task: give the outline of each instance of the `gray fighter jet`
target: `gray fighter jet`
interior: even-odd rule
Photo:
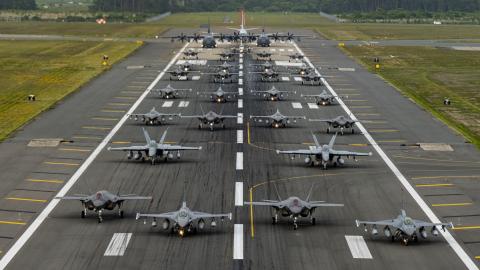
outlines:
[[[334,103],[336,98],[338,98],[338,96],[335,96],[329,93],[325,90],[321,90],[323,91],[319,94],[307,95],[302,94],[301,97],[314,98],[315,98],[317,105],[324,105],[322,106],[330,105]]]
[[[181,118],[197,118],[200,122],[198,129],[202,129],[204,126],[208,126],[212,132],[214,129],[214,125],[221,125],[224,130],[225,128],[224,120],[227,119],[235,119],[239,117],[235,115],[226,115],[218,114],[214,111],[210,111],[206,113],[203,112],[203,108],[202,110],[202,114],[201,115],[181,116]]]
[[[240,73],[233,73],[228,70],[221,69],[214,73],[201,73],[204,74],[209,75],[213,75],[213,80],[216,84],[218,82],[223,83],[228,82],[233,83],[233,75],[237,75]]]
[[[221,65],[209,65],[209,67],[216,67],[217,69],[217,71],[223,70],[224,71],[231,71],[234,67],[234,65],[232,65],[228,64],[225,60]]]
[[[324,122],[328,124],[328,126],[326,130],[327,133],[330,133],[331,129],[334,128],[336,129],[339,128],[342,135],[344,134],[344,129],[346,129],[350,128],[353,135],[354,131],[355,133],[354,126],[357,121],[350,119],[342,115],[336,117],[332,119],[309,119],[310,122]]]
[[[271,88],[265,91],[261,91],[251,90],[251,93],[257,95],[263,96],[266,100],[277,101],[281,100],[288,96],[288,94],[296,94],[296,91],[293,91],[279,90],[274,86],[271,87]]]
[[[304,161],[311,166],[319,164],[323,165],[323,169],[327,169],[327,164],[332,164],[335,166],[339,165],[343,165],[345,161],[342,157],[353,157],[354,159],[358,156],[371,156],[373,153],[354,152],[341,150],[337,150],[333,149],[333,147],[337,134],[332,137],[328,145],[320,145],[315,135],[311,134],[314,140],[315,146],[310,147],[310,149],[290,150],[285,151],[277,150],[277,154],[287,154],[291,156],[291,159],[294,159],[296,155],[302,155],[307,156]]]
[[[227,217],[230,221],[232,218],[232,213],[218,214],[214,214],[194,211],[190,210],[187,206],[186,201],[183,201],[181,208],[177,211],[157,214],[147,214],[137,213],[136,219],[145,218],[144,223],[146,223],[146,218],[153,218],[152,224],[153,228],[157,226],[157,219],[163,219],[162,228],[167,231],[170,227],[172,233],[177,233],[181,237],[185,236],[186,233],[196,232],[205,228],[205,224],[207,219],[211,219],[211,227],[217,227],[216,218],[220,218],[222,221]]]
[[[188,92],[192,92],[192,89],[178,89],[174,88],[169,84],[164,88],[159,88],[161,89],[155,88],[150,91],[151,94],[154,94],[160,96],[161,98],[168,99],[176,98],[182,96],[186,96],[187,91]]]
[[[193,48],[188,48],[190,49],[186,50],[183,52],[184,56],[183,58],[185,59],[188,58],[193,58],[198,59],[198,56],[199,52],[192,49]]]
[[[366,232],[367,230],[367,225],[372,225],[372,235],[378,235],[378,230],[377,226],[384,226],[383,232],[386,237],[391,239],[392,243],[396,240],[400,240],[401,243],[406,246],[410,240],[417,242],[418,240],[418,233],[423,239],[427,239],[427,228],[431,227],[431,234],[435,236],[439,235],[438,226],[445,232],[445,228],[453,228],[453,223],[432,223],[424,221],[418,220],[413,219],[407,216],[405,210],[401,209],[401,213],[394,219],[384,220],[372,222],[370,221],[362,221],[356,220],[356,226],[358,227],[363,224]]]
[[[180,69],[188,72],[192,71],[193,65],[193,63],[187,60],[185,62],[184,60],[180,60],[178,64],[177,62],[177,67],[180,67]]]
[[[305,200],[300,199],[299,197],[293,196],[283,200],[280,197],[277,192],[278,200],[264,200],[260,202],[243,202],[247,205],[267,206],[271,207],[275,210],[275,214],[272,218],[272,223],[277,225],[278,221],[279,215],[290,218],[293,222],[294,230],[298,228],[297,222],[299,217],[310,217],[310,221],[312,225],[315,225],[316,220],[313,216],[314,212],[317,207],[343,207],[343,204],[331,203],[327,203],[324,201],[310,201],[310,197],[313,189],[313,184]]]
[[[274,114],[270,115],[262,116],[250,115],[250,119],[252,119],[256,122],[264,122],[270,126],[275,128],[284,127],[293,122],[295,123],[300,119],[306,119],[306,116],[286,116],[280,113],[280,112],[277,108],[277,110]]]
[[[311,70],[305,74],[301,75],[301,79],[302,79],[301,83],[302,85],[306,84],[315,85],[315,84],[319,85],[323,85],[321,78],[322,78],[321,76]]]
[[[200,72],[198,71],[192,71],[187,69],[187,70],[183,67],[179,65],[177,65],[174,70],[167,71],[170,75],[169,79],[171,80],[175,79],[180,80],[188,80],[188,74],[192,72]]]
[[[231,50],[227,51],[226,51],[216,54],[220,56],[220,60],[223,61],[233,61],[235,59],[235,55],[239,54],[238,53]]]
[[[289,55],[288,54],[289,58],[289,62],[292,61],[300,61],[304,59],[304,55],[297,52],[297,53]]]
[[[257,57],[257,60],[261,59],[265,59],[268,58],[271,62],[271,58],[272,54],[273,53],[265,51],[261,51],[256,53]]]
[[[142,162],[146,159],[150,160],[153,166],[157,160],[163,158],[165,162],[174,158],[175,151],[177,159],[181,158],[180,157],[180,151],[191,150],[201,150],[203,147],[189,147],[178,145],[174,145],[165,143],[165,139],[167,134],[168,128],[167,128],[158,142],[150,138],[148,133],[145,128],[142,128],[145,137],[146,143],[145,145],[136,145],[124,147],[110,147],[106,150],[113,151],[127,151],[128,153],[127,158],[130,159],[141,160]]]
[[[272,70],[274,66],[271,62],[267,61],[263,62],[265,63],[259,64],[252,64],[250,65],[258,68],[259,66],[262,71]]]
[[[214,102],[220,103],[224,103],[231,99],[235,98],[238,94],[238,92],[226,91],[223,90],[222,87],[219,87],[216,91],[210,92],[197,92],[198,95],[209,95],[211,100]]]
[[[306,75],[310,73],[312,73],[313,69],[304,63],[300,66],[293,67],[289,68],[294,70],[294,74],[292,75],[299,75],[301,76]],[[314,73],[311,75],[315,75]]]
[[[260,74],[261,76],[261,81],[264,82],[270,82],[275,81],[279,82],[280,80],[280,76],[283,75],[291,75],[288,73],[282,73],[277,71],[273,69],[265,69],[260,72],[249,72],[252,74]]]
[[[118,207],[118,213],[119,217],[124,218],[124,211],[121,209],[124,202],[128,200],[152,200],[152,196],[137,196],[133,194],[125,195],[116,195],[108,191],[103,190],[99,191],[92,195],[79,195],[59,197],[55,197],[55,199],[68,200],[78,200],[82,203],[83,209],[81,213],[81,218],[85,218],[87,214],[87,210],[96,212],[99,224],[103,221],[102,214],[103,210],[112,210],[116,207]]]
[[[180,117],[180,114],[170,113],[161,113],[157,111],[156,110],[154,106],[148,113],[140,114],[130,114],[129,117],[130,119],[134,119],[136,122],[139,118],[140,119],[147,125],[153,125],[157,124],[159,125],[167,120],[173,120],[173,117]]]

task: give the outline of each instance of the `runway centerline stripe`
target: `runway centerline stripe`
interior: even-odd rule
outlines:
[[[379,155],[394,174],[399,181],[417,203],[432,223],[441,223],[440,219],[439,219],[428,204],[423,199],[415,189],[386,154],[383,150],[376,142],[361,122],[356,123],[357,127]],[[457,241],[448,230],[440,230],[440,232],[453,250],[469,270],[477,270],[479,269],[472,259],[459,244]],[[342,99],[337,99],[338,103],[351,118],[353,120],[358,120],[357,118],[345,104]],[[333,96],[339,96],[323,77],[322,81]],[[307,57],[304,57],[307,64],[314,69],[314,70],[320,77],[321,75]],[[293,40],[293,45],[299,53],[304,54],[298,46]]]
[[[243,93],[243,88],[240,87],[238,88],[239,96],[243,96],[244,92]]]
[[[125,252],[132,235],[132,233],[114,233],[110,242],[104,254],[104,256],[123,256]]]
[[[371,259],[373,258],[363,237],[364,236],[350,235],[345,235],[346,240],[353,258],[358,259]]]
[[[238,99],[238,109],[242,109],[243,107],[243,99]]]
[[[238,83],[239,85],[243,85],[243,79],[240,78],[238,81]]]
[[[243,113],[237,113],[237,124],[243,124]]]
[[[173,103],[173,101],[165,101],[162,106],[163,107],[172,107]]]
[[[243,170],[243,152],[237,152],[236,157],[236,170]]]
[[[243,206],[243,182],[236,182],[235,189],[235,206]]]
[[[244,235],[243,228],[243,224],[234,224],[234,232],[233,251],[233,259],[238,260],[243,260],[244,258],[244,254],[243,247],[244,243],[243,236]]]
[[[128,119],[128,115],[133,113],[148,94],[174,63],[176,60],[183,52],[190,42],[187,42],[178,52],[163,70],[145,90],[138,99],[116,125],[107,135],[67,182],[57,194],[56,197],[64,197],[72,187],[100,153],[117,132]],[[10,248],[0,260],[0,269],[5,269],[19,251],[36,231],[54,209],[61,200],[53,199],[37,217],[26,230]]]
[[[244,137],[243,134],[243,130],[237,130],[237,143],[239,144],[243,144],[244,139],[242,138]]]

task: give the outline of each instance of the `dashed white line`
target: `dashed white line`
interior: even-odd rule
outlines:
[[[239,76],[242,77],[243,77],[243,71],[239,71]]]
[[[408,192],[427,216],[432,223],[441,223],[440,219],[435,214],[427,203],[423,199],[408,181],[405,177],[377,143],[363,125],[359,122],[357,122],[357,126],[361,132],[372,146]],[[479,270],[478,266],[473,261],[448,230],[440,230],[440,232],[447,242],[464,264],[469,270]],[[359,120],[350,110],[341,99],[337,99],[337,101],[348,115],[350,116],[352,120]],[[323,77],[322,81],[332,95],[337,96],[338,95]],[[304,59],[309,66],[313,68],[318,75],[321,75],[308,58],[305,55]],[[302,51],[295,42],[292,43],[298,52],[304,55]]]
[[[110,242],[104,254],[104,256],[123,256],[125,252],[132,235],[132,233],[114,233]]]
[[[243,170],[243,152],[237,152],[236,157],[236,170]]]
[[[371,259],[373,258],[363,237],[364,236],[358,236],[354,235],[352,236],[348,235],[344,235],[346,240],[353,258],[360,259]]]
[[[243,130],[237,130],[237,142],[238,144],[242,144],[243,142]]]
[[[192,81],[196,81],[200,80],[200,76],[196,75],[194,77],[193,75],[191,79]]]
[[[301,103],[297,102],[292,102],[292,107],[295,109],[302,109],[302,107]]]
[[[243,113],[237,113],[237,124],[243,124]]]
[[[242,70],[243,68],[243,64],[239,64],[239,69]]]
[[[173,103],[173,101],[165,101],[162,106],[163,107],[172,107]]]
[[[244,92],[243,93],[243,88],[241,87],[238,88],[239,96],[243,96]]]
[[[239,61],[240,64],[244,63],[243,62],[243,58],[240,58]]]
[[[243,182],[236,182],[235,189],[235,206],[243,206],[244,202],[243,197]]]
[[[243,99],[238,99],[238,107],[239,109],[243,108]]]
[[[239,260],[243,260],[244,258],[244,254],[243,248],[244,242],[243,237],[244,235],[243,224],[235,224],[234,227],[234,232],[233,251],[233,259]]]
[[[67,193],[106,146],[107,144],[127,120],[129,115],[133,113],[148,94],[175,62],[189,44],[189,42],[187,42],[167,65],[163,70],[147,88],[143,93],[115,126],[95,149],[85,161],[65,184],[61,190],[56,195],[56,197],[64,197]],[[38,216],[5,254],[0,261],[0,269],[6,268],[7,266],[14,257],[36,231],[43,222],[49,215],[60,201],[57,199],[53,199]]]
[[[238,83],[239,85],[243,85],[243,79],[239,78]]]
[[[284,52],[286,50],[284,49],[279,49],[280,52]]]

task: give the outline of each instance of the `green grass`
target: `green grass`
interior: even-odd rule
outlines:
[[[478,67],[480,63],[480,54],[476,52],[458,51],[444,48],[422,47],[397,47],[391,46],[387,47],[373,46],[346,46],[345,50],[374,72],[374,64],[372,60],[375,55],[381,57],[381,67],[378,73],[401,91],[438,118],[464,135],[467,139],[480,148],[480,100],[480,71]],[[443,97],[449,97],[452,101],[452,105],[448,106],[443,105]]]
[[[480,39],[480,25],[447,25],[413,24],[367,24],[337,23],[339,24],[327,23],[329,24],[319,25],[314,29],[331,39],[338,40],[369,40],[376,39],[380,40],[389,39],[418,39],[422,40],[429,39]]]
[[[0,41],[0,65],[3,69],[0,73],[0,83],[2,87],[0,93],[0,140],[5,139],[9,134],[40,113],[50,107],[58,101],[77,89],[82,85],[105,70],[101,63],[101,57],[105,54],[109,55],[111,64],[123,58],[141,45],[139,43],[113,42],[36,41]],[[34,102],[28,102],[26,97],[30,94],[35,94],[38,99]]]

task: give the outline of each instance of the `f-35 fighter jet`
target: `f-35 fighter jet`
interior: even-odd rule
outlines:
[[[309,119],[310,122],[324,122],[328,124],[328,126],[326,130],[327,133],[330,133],[331,129],[334,128],[336,129],[339,128],[342,135],[344,134],[344,129],[346,129],[350,128],[353,135],[354,131],[355,133],[354,126],[357,121],[350,119],[342,115],[336,117],[332,119]]]

